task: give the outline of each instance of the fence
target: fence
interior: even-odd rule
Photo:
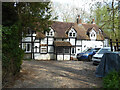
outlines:
[[[117,38],[116,41],[112,41],[112,39],[110,39],[110,43],[111,51],[113,51],[113,47],[114,47],[114,51],[120,51],[120,43]],[[113,46],[113,43],[117,44]]]

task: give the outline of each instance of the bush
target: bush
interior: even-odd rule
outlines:
[[[120,90],[120,72],[118,72],[114,70],[114,71],[111,72],[103,78],[103,87],[106,88],[119,88]]]
[[[18,34],[18,29],[16,25],[9,27],[3,27],[2,30],[2,81],[4,85],[4,82],[9,82],[8,78],[12,77],[17,74],[20,70],[22,62],[22,60],[24,52],[19,46],[19,38],[20,38]]]

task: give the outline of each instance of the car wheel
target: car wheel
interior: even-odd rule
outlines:
[[[88,61],[91,61],[92,57],[93,56],[88,56]]]
[[[93,65],[97,66],[98,64],[93,62]]]

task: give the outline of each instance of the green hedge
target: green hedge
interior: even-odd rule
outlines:
[[[106,88],[116,88],[120,89],[120,72],[118,72],[114,70],[114,71],[111,72],[103,78],[103,87]]]
[[[18,29],[16,25],[9,27],[3,27],[2,30],[2,79],[3,85],[5,82],[9,82],[9,79],[8,78],[15,76],[20,70],[21,68],[22,60],[24,53],[24,52],[19,46],[19,38],[20,38],[18,34]]]

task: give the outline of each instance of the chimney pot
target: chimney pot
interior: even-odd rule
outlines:
[[[81,17],[80,19],[80,15],[78,15],[77,22],[77,24],[81,24],[82,22]]]
[[[91,23],[94,24],[95,24],[95,22],[93,18]]]

